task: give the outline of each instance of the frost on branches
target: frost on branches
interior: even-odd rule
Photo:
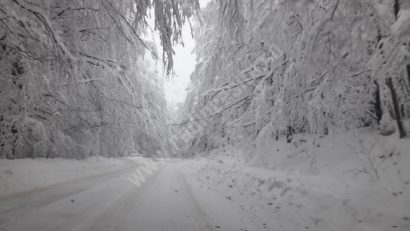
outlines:
[[[378,127],[384,132],[391,133],[397,131],[402,138],[406,135],[407,122],[410,116],[410,1],[334,0],[291,1],[237,0],[219,1],[213,0],[207,7],[198,19],[195,27],[196,51],[199,61],[192,78],[193,83],[186,103],[182,111],[183,116],[182,121],[189,121],[188,116],[200,118],[206,121],[205,126],[197,130],[190,140],[191,152],[208,150],[228,144],[246,141],[252,141],[262,136],[272,140],[285,139],[290,142],[294,134],[303,133],[326,135],[333,132],[362,127]],[[211,113],[204,113],[203,108],[211,109]],[[390,132],[382,129],[389,128]]]
[[[164,116],[165,102],[161,89],[162,81],[149,61],[144,61],[143,56],[157,56],[151,42],[143,40],[150,12],[154,12],[155,22],[155,29],[159,32],[164,52],[162,59],[169,72],[172,68],[173,45],[181,41],[181,28],[198,7],[197,1],[179,0],[132,0],[118,1],[98,0],[76,1],[66,0],[6,0],[0,2],[0,158],[50,157],[85,158],[92,155],[121,156],[133,153],[154,153],[162,154],[167,147],[167,135]]]

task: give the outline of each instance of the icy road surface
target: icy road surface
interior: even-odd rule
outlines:
[[[0,198],[0,231],[19,231],[38,230],[45,231],[68,230],[89,230],[102,231],[106,230],[127,231],[197,231],[220,230],[240,230],[241,221],[236,211],[232,211],[230,207],[216,197],[211,200],[212,196],[207,192],[191,188],[180,172],[178,165],[180,161],[167,161],[160,165],[155,173],[143,175],[145,182],[139,186],[132,181],[139,166],[103,175],[85,178],[28,192],[13,195]],[[200,205],[206,203],[205,209]],[[210,199],[213,203],[207,203]]]

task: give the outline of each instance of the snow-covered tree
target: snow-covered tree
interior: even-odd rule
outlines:
[[[192,77],[193,86],[185,105],[185,117],[192,115],[189,108],[193,108],[195,117],[201,118],[200,111],[204,108],[212,109],[211,115],[217,113],[212,118],[202,117],[206,122],[191,141],[192,151],[205,150],[234,142],[257,139],[262,131],[270,139],[274,140],[283,136],[290,141],[293,133],[314,133],[324,135],[337,131],[369,126],[377,127],[383,115],[398,121],[410,118],[408,68],[410,26],[409,17],[410,4],[406,1],[339,0],[335,1],[316,0],[310,1],[293,1],[235,0],[221,1],[213,0],[207,7],[196,22],[195,37],[198,45],[196,51],[199,63]],[[396,101],[392,95],[396,93]],[[385,119],[389,124],[393,121]]]
[[[20,0],[8,0],[0,2],[0,125],[0,158],[41,157],[52,157],[56,156],[82,158],[92,155],[120,156],[138,152],[154,155],[163,155],[167,146],[167,136],[164,111],[165,107],[161,78],[155,70],[150,57],[159,58],[152,43],[144,39],[149,27],[148,18],[153,17],[164,51],[162,59],[168,71],[172,71],[173,59],[173,45],[181,41],[181,29],[198,7],[198,1],[176,0],[128,0],[120,1],[96,0],[79,1],[63,0],[44,0],[40,1]]]

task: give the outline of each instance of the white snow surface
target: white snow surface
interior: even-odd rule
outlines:
[[[258,145],[249,150],[240,147],[220,149],[199,158],[191,159],[108,159],[79,161],[39,159],[35,160],[1,161],[2,170],[8,162],[8,169],[14,174],[1,174],[2,189],[6,179],[29,179],[39,182],[49,174],[54,179],[53,183],[62,182],[63,177],[57,172],[75,172],[77,179],[27,192],[0,197],[0,229],[17,231],[28,230],[108,230],[129,231],[133,230],[152,231],[259,231],[263,230],[274,231],[312,230],[321,231],[382,231],[391,230],[410,231],[410,154],[410,143],[408,139],[398,140],[395,136],[384,137],[373,131],[362,129],[323,137],[297,135],[290,144],[282,141],[264,143],[260,139]],[[148,161],[152,167],[155,171],[137,170]],[[81,171],[98,174],[92,177],[81,177]],[[143,179],[141,184],[135,184],[136,171]]]
[[[311,230],[330,231],[361,230],[365,231],[410,230],[410,154],[410,143],[408,139],[399,141],[395,137],[386,138],[365,130],[361,130],[322,138],[297,137],[293,143],[278,142],[268,145],[269,148],[256,148],[252,158],[240,157],[237,152],[246,152],[232,149],[214,151],[211,157],[186,162],[184,169],[190,177],[190,181],[198,187],[215,192],[228,201],[242,213],[243,219],[248,219],[247,223],[242,226],[240,230]]]
[[[0,230],[13,231],[39,230],[46,231],[64,230],[89,231],[113,230],[130,231],[140,230],[147,231],[181,231],[238,230],[241,225],[241,218],[229,201],[213,192],[208,190],[203,190],[189,183],[179,169],[185,164],[184,160],[169,160],[162,162],[154,160],[147,160],[156,162],[159,170],[152,174],[143,174],[145,179],[143,185],[136,185],[130,179],[135,173],[138,168],[133,168],[115,173],[92,177],[84,178],[24,193],[15,194],[0,198]]]
[[[97,175],[110,172],[117,171],[135,164],[138,159],[126,158],[116,158],[91,157],[84,160],[74,160],[58,158],[52,159],[41,158],[33,159],[22,159],[10,160],[4,159],[0,160],[0,196],[3,196],[20,192],[32,190],[39,188],[89,176]]]

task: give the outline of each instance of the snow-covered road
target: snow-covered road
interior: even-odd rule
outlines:
[[[27,231],[31,230],[52,231],[242,231],[306,230],[327,231],[384,231],[388,230],[403,231],[410,230],[409,170],[404,166],[408,161],[408,155],[396,155],[391,157],[392,161],[397,161],[401,181],[397,181],[395,168],[390,167],[384,170],[380,164],[380,179],[376,181],[366,175],[352,176],[345,174],[339,175],[322,167],[318,173],[312,174],[291,170],[293,165],[303,170],[305,161],[292,159],[292,165],[281,162],[281,168],[271,169],[252,166],[232,151],[219,151],[207,157],[192,159],[154,159],[139,157],[124,159],[105,160],[101,162],[54,160],[37,160],[37,165],[30,160],[12,161],[4,162],[0,169],[0,188],[10,185],[10,192],[20,189],[38,187],[34,190],[11,194],[0,198],[0,231]],[[53,170],[52,165],[64,166],[65,171],[59,175]],[[344,162],[331,160],[325,162],[342,169]],[[76,179],[69,181],[74,176],[69,174],[70,169],[74,172],[83,170],[85,175],[78,174]],[[329,156],[329,148],[322,143],[324,155]],[[29,183],[28,178],[33,181],[26,187],[14,187],[24,183]],[[396,149],[394,153],[405,153],[404,149]],[[43,166],[46,170],[42,171],[33,165]],[[354,166],[351,161],[345,166]],[[53,181],[60,184],[50,185]],[[276,154],[277,161],[281,154]],[[95,175],[88,175],[91,171]],[[49,177],[46,181],[40,180]]]
[[[0,198],[0,231],[16,231],[39,230],[44,231],[67,230],[92,230],[101,231],[105,230],[132,231],[138,230],[145,231],[194,231],[217,230],[241,230],[237,226],[242,222],[234,215],[228,218],[207,216],[207,213],[236,214],[222,203],[214,203],[215,207],[207,205],[205,211],[201,205],[201,202],[209,201],[210,194],[196,191],[193,195],[191,188],[179,170],[179,161],[167,161],[139,187],[129,180],[138,167],[130,168],[113,173],[79,179],[67,183],[51,186],[41,189]],[[206,199],[196,197],[206,195]],[[219,211],[208,211],[214,209]]]

